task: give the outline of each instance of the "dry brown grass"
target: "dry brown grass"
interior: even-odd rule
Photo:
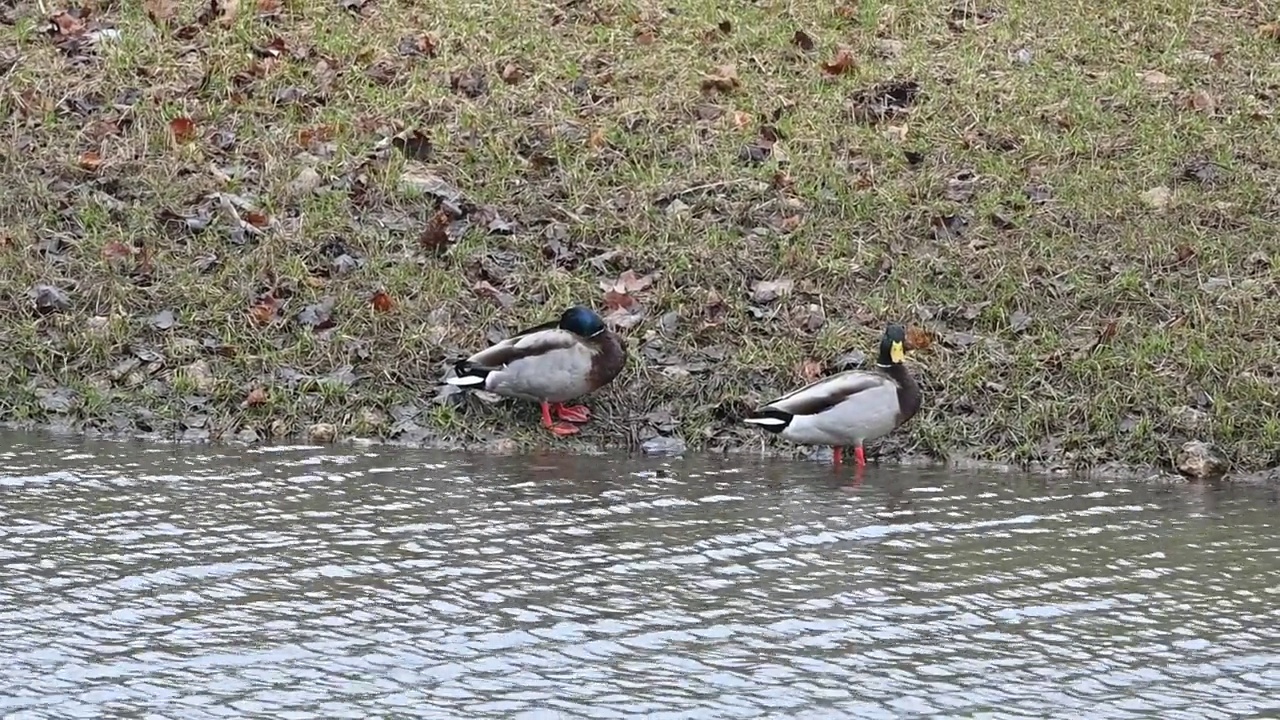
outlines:
[[[760,436],[734,422],[745,406],[850,362],[850,350],[869,351],[885,322],[903,318],[936,339],[913,359],[928,396],[923,414],[880,451],[1089,466],[1110,462],[1162,465],[1185,438],[1213,440],[1240,469],[1280,464],[1280,295],[1277,291],[1280,151],[1272,113],[1280,87],[1278,27],[1252,2],[1046,3],[1023,0],[946,8],[925,0],[884,3],[685,2],[676,6],[608,1],[441,3],[433,15],[406,0],[246,0],[233,18],[197,18],[209,4],[100,2],[89,16],[39,13],[32,4],[0,9],[0,111],[5,130],[0,280],[8,290],[0,330],[0,416],[13,421],[202,436],[286,434],[323,420],[345,433],[454,442],[514,434],[522,443],[546,442],[527,404],[486,407],[438,391],[448,361],[574,301],[606,308],[603,287],[629,269],[652,285],[609,301],[632,349],[629,369],[596,400],[584,440],[631,443],[664,432],[713,449],[758,443]],[[756,283],[781,280],[780,297],[752,296]]]

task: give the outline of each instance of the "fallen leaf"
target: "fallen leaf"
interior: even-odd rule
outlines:
[[[874,124],[886,120],[896,119],[913,106],[921,93],[921,88],[918,82],[911,80],[889,80],[854,93],[850,99],[850,108],[853,119],[861,123]]]
[[[932,345],[933,339],[932,335],[929,331],[917,326],[909,326],[906,333],[906,349],[915,350],[922,350],[926,349]]]
[[[70,306],[70,301],[66,293],[59,288],[46,284],[37,284],[28,293],[37,311],[43,314],[67,310]]]
[[[450,73],[450,86],[453,91],[466,97],[474,99],[486,94],[488,90],[487,81],[482,68],[474,67]]]
[[[751,301],[761,305],[770,303],[779,298],[790,294],[794,287],[794,280],[783,278],[778,280],[766,281],[758,281],[754,284],[751,295]]]
[[[1217,107],[1216,100],[1211,94],[1203,89],[1192,92],[1185,100],[1186,105],[1189,109],[1211,115],[1213,114]]]
[[[98,153],[93,151],[86,151],[80,155],[78,162],[80,167],[91,172],[96,172],[101,166],[102,160]]]
[[[807,359],[802,364],[800,368],[799,374],[807,383],[811,383],[818,379],[823,373],[824,365],[819,361],[812,359]]]
[[[425,33],[419,35],[402,38],[398,46],[399,51],[405,55],[418,55],[426,57],[435,57],[439,47],[439,40],[434,34]]]
[[[132,256],[134,251],[132,247],[124,243],[117,241],[108,242],[103,248],[102,253],[107,260],[116,260]]]
[[[651,286],[656,278],[656,273],[642,276],[636,274],[634,270],[629,269],[623,272],[616,281],[603,281],[599,284],[604,291],[615,291],[621,294],[634,294],[642,291]]]
[[[714,90],[726,93],[731,92],[740,86],[740,82],[734,64],[720,66],[705,74],[701,85],[703,92]]]
[[[62,36],[70,37],[82,34],[85,30],[87,24],[86,17],[83,16],[83,11],[77,10],[74,12],[59,12],[50,19],[54,24],[56,33]]]
[[[270,219],[268,215],[260,211],[250,210],[243,214],[242,219],[257,228],[264,228],[270,226]]]
[[[620,309],[629,310],[635,306],[637,302],[633,296],[610,289],[605,293],[603,301],[605,306],[608,310],[615,310]]]
[[[298,314],[296,319],[301,324],[317,330],[323,330],[333,327],[336,323],[333,317],[333,311],[337,301],[331,297],[325,297],[318,303],[305,306]]]
[[[143,0],[143,7],[150,20],[157,25],[165,25],[175,16],[177,9],[177,4],[175,0]]]
[[[1010,317],[1010,325],[1013,332],[1020,333],[1027,329],[1031,323],[1031,319],[1030,315],[1021,310],[1015,310]]]
[[[495,301],[504,309],[509,309],[515,305],[516,300],[512,295],[496,288],[491,283],[482,280],[474,284],[472,288],[473,292],[483,297],[487,297]]]
[[[260,327],[268,325],[276,319],[276,314],[279,307],[279,302],[270,296],[267,296],[249,308],[248,314],[250,321],[254,324]]]
[[[815,43],[812,37],[802,30],[796,30],[791,41],[793,45],[805,52],[809,52],[815,49]]]
[[[419,245],[424,249],[438,255],[443,253],[451,243],[448,231],[451,219],[447,212],[440,210],[435,213],[428,221],[419,238]]]
[[[751,114],[745,111],[735,110],[731,117],[733,126],[738,129],[744,129],[751,125],[753,118]]]
[[[371,303],[375,311],[382,313],[390,312],[394,308],[394,303],[388,294],[383,290],[379,290],[371,297]]]
[[[832,60],[823,63],[821,66],[822,71],[829,76],[836,76],[844,73],[853,67],[855,63],[852,51],[847,45],[838,45]]]
[[[1141,194],[1142,201],[1150,207],[1156,210],[1162,210],[1167,207],[1171,199],[1171,191],[1166,186],[1157,186],[1146,191]]]
[[[429,162],[434,154],[433,144],[428,136],[420,130],[414,130],[406,135],[395,136],[392,140],[392,145],[403,155],[407,158],[421,162]]]
[[[211,0],[211,8],[217,7],[217,21],[224,26],[230,26],[234,23],[239,11],[240,4],[242,0]]]
[[[155,329],[163,331],[170,329],[177,323],[173,310],[167,309],[158,313],[151,318],[150,323]]]
[[[266,390],[260,386],[255,386],[248,393],[244,402],[246,406],[251,407],[263,405],[267,402],[268,398]]]
[[[524,70],[518,65],[509,61],[504,67],[500,74],[503,82],[509,85],[513,85],[519,82],[524,76]]]
[[[282,11],[282,4],[281,0],[258,0],[257,5],[257,11],[259,16],[266,18],[280,15]]]
[[[1158,70],[1146,70],[1137,75],[1143,83],[1152,87],[1161,87],[1166,86],[1174,82],[1173,78]]]
[[[642,46],[647,46],[651,45],[655,42],[656,38],[654,30],[646,28],[637,32],[635,39],[637,43]]]
[[[187,117],[176,117],[170,121],[169,125],[173,138],[180,143],[184,143],[192,141],[196,136],[196,127],[194,121]]]

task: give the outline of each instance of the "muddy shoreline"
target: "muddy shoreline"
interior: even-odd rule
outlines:
[[[0,422],[0,431],[45,434],[61,439],[104,440],[118,442],[141,442],[159,446],[218,446],[229,448],[271,445],[309,446],[316,448],[354,446],[396,449],[423,449],[448,452],[513,455],[547,452],[591,455],[622,453],[657,458],[675,458],[693,454],[708,454],[726,457],[746,457],[826,465],[830,463],[829,453],[820,449],[811,453],[801,447],[762,443],[753,447],[746,444],[714,451],[688,449],[683,442],[650,450],[637,446],[591,442],[578,438],[562,439],[543,445],[523,445],[505,437],[466,443],[426,439],[414,442],[378,437],[339,437],[330,442],[316,442],[302,435],[262,440],[226,439],[197,436],[166,436],[160,433],[113,431],[97,429],[74,429],[64,425],[7,422]],[[1075,468],[1034,463],[1020,466],[962,457],[941,459],[918,454],[888,457],[868,456],[868,473],[878,465],[909,467],[940,467],[968,471],[1016,474],[1046,479],[1085,478],[1099,481],[1144,482],[1161,484],[1199,482],[1212,486],[1231,485],[1280,487],[1280,467],[1254,472],[1228,472],[1220,476],[1198,481],[1168,469],[1111,464],[1088,468]],[[842,471],[851,472],[847,464]]]

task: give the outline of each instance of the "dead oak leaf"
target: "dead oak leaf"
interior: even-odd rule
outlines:
[[[175,16],[178,8],[175,0],[143,0],[143,7],[150,20],[157,25],[167,25]]]
[[[624,293],[621,293],[613,289],[609,289],[605,294],[603,300],[605,307],[610,311],[622,309],[623,310],[630,310],[638,303],[633,296]]]
[[[601,288],[607,292],[611,290],[621,294],[633,294],[643,291],[653,284],[658,273],[642,276],[629,269],[625,271],[614,281],[601,281]]]
[[[715,91],[726,93],[731,92],[741,85],[735,65],[729,64],[720,66],[705,74],[701,83],[701,87],[704,92]]]
[[[83,169],[90,172],[95,172],[102,166],[102,159],[98,153],[93,151],[86,151],[80,155],[78,162],[79,166]]]
[[[821,66],[822,71],[826,76],[834,77],[842,74],[850,70],[855,66],[855,62],[851,48],[845,45],[838,45],[834,55],[830,61],[824,62]]]

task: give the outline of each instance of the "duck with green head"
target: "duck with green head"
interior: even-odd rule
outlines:
[[[865,466],[864,442],[886,435],[910,420],[921,407],[920,389],[904,364],[906,335],[903,325],[891,324],[886,329],[881,340],[876,366],[873,370],[851,370],[827,377],[763,405],[744,418],[744,422],[756,425],[798,444],[832,446],[835,464],[841,464],[843,445],[853,445],[858,468]]]
[[[585,423],[590,417],[590,410],[584,405],[568,406],[564,402],[591,393],[609,383],[619,374],[625,363],[625,346],[621,338],[607,328],[597,313],[583,306],[574,306],[565,310],[558,319],[523,330],[455,364],[455,376],[445,380],[450,384],[465,388],[483,389],[503,396],[532,400],[541,404],[543,426],[557,436],[573,435],[580,430],[572,423]],[[552,410],[560,422],[553,421]]]

